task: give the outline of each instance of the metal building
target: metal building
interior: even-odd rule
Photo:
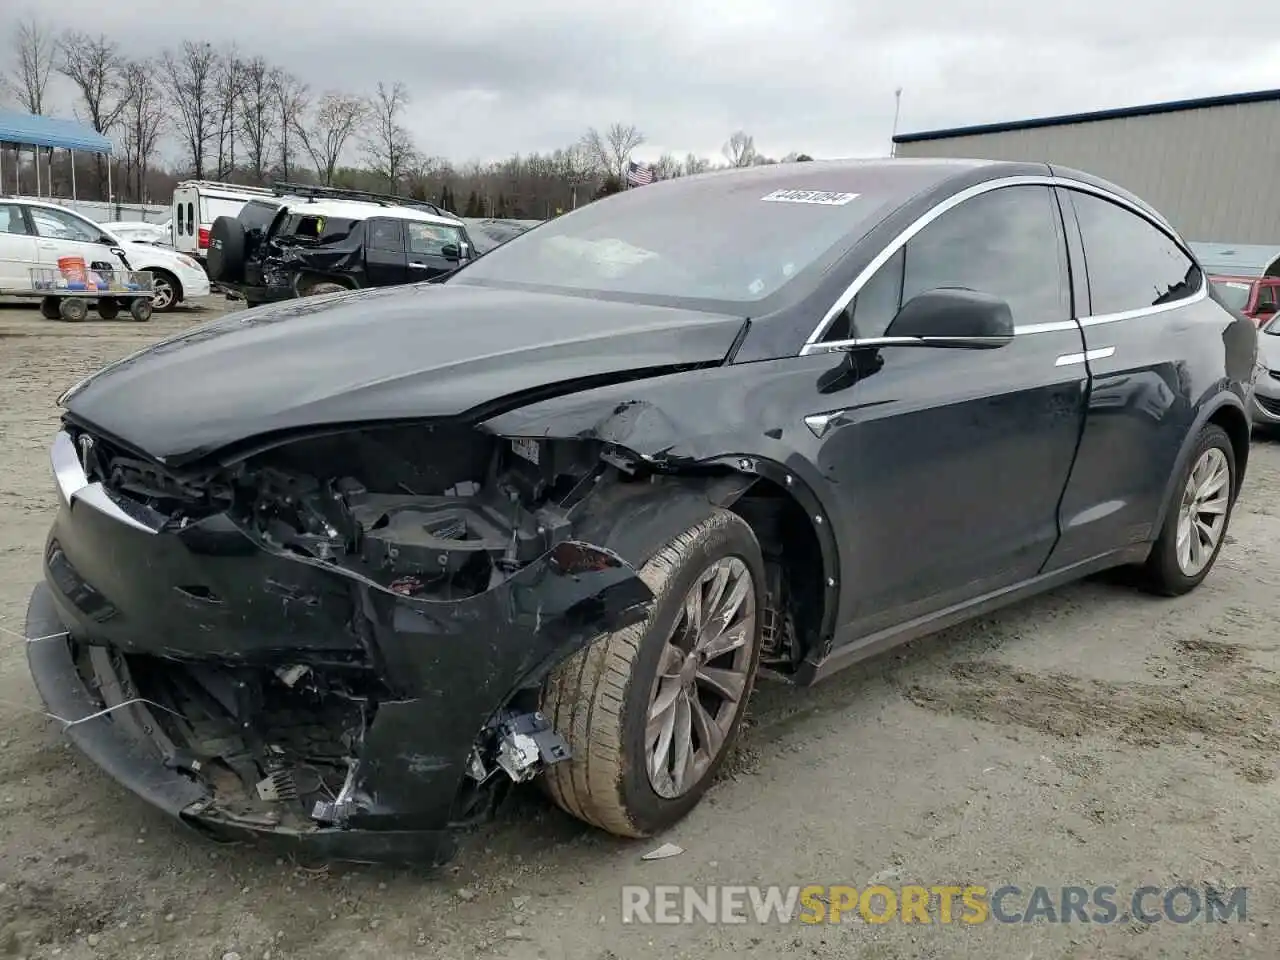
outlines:
[[[898,135],[894,137],[895,155],[903,157],[953,157],[1054,162],[1090,172],[1126,188],[1158,208],[1189,240],[1243,244],[1280,244],[1280,89],[1069,115]]]

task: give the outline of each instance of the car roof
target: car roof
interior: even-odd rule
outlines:
[[[434,214],[408,205],[380,204],[371,202],[330,198],[314,198],[286,195],[278,198],[256,198],[252,201],[266,202],[288,207],[291,213],[329,217],[338,217],[360,220],[376,217],[385,217],[454,226],[462,225],[458,218]]]

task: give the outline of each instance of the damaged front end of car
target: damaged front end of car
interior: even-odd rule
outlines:
[[[48,709],[84,751],[135,793],[193,825],[232,839],[268,835],[342,860],[444,861],[452,854],[454,829],[488,814],[507,787],[569,757],[566,746],[537,708],[540,682],[551,667],[595,638],[642,619],[653,596],[610,533],[625,527],[634,545],[653,518],[655,542],[688,504],[730,494],[750,482],[740,477],[658,489],[640,457],[593,439],[508,439],[454,422],[364,427],[273,439],[180,467],[168,466],[69,416],[53,447],[53,464],[62,500],[45,551],[45,582],[33,594],[27,625],[31,670]]]

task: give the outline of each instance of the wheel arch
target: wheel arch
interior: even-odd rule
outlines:
[[[824,656],[834,630],[838,611],[839,553],[822,505],[804,481],[782,465],[758,457],[728,456],[699,463],[688,471],[652,474],[646,484],[616,483],[597,491],[575,527],[575,537],[611,550],[638,569],[681,533],[705,520],[717,508],[732,510],[748,523],[768,560],[774,559],[782,571],[803,659]]]
[[[1197,439],[1205,427],[1210,424],[1220,426],[1227,434],[1232,444],[1235,470],[1233,497],[1239,495],[1249,458],[1251,429],[1249,418],[1240,399],[1232,392],[1224,391],[1213,398],[1203,403],[1197,416],[1184,438],[1172,471],[1169,476],[1153,530],[1162,530],[1178,480],[1186,468]]]

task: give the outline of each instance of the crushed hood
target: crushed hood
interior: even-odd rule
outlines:
[[[173,462],[188,460],[232,443],[276,431],[366,421],[453,416],[507,396],[566,383],[722,361],[727,356],[745,320],[740,318],[662,307],[489,288],[452,283],[387,288],[297,300],[230,315],[154,345],[109,366],[69,391],[63,400],[70,415],[154,457]]]

